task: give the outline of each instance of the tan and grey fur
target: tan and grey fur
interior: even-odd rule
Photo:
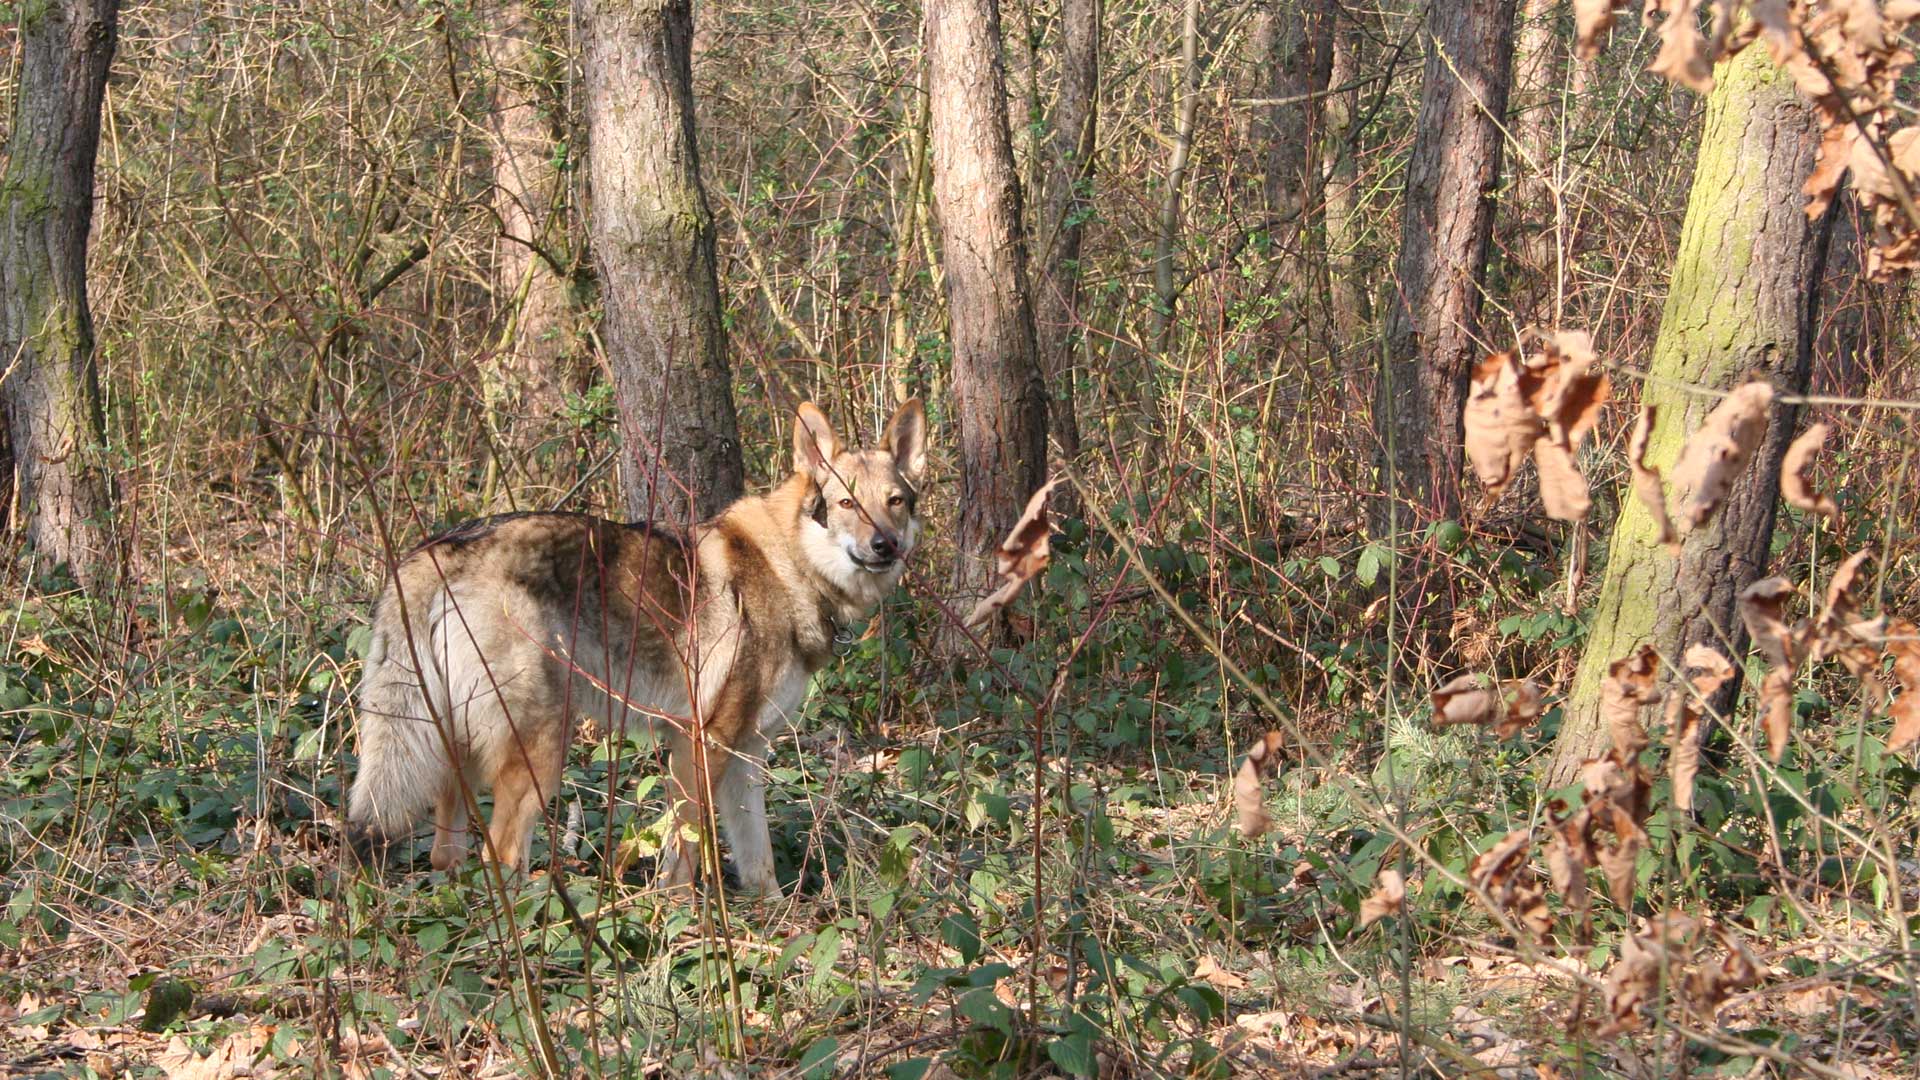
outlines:
[[[430,810],[435,828],[431,863],[443,870],[465,859],[469,795],[495,794],[485,849],[507,867],[525,866],[533,828],[557,790],[577,715],[602,716],[614,732],[631,722],[663,727],[670,753],[668,788],[681,822],[663,857],[661,875],[668,885],[689,884],[699,863],[695,842],[713,805],[744,889],[764,895],[778,892],[765,813],[763,768],[769,740],[798,710],[812,675],[832,659],[835,633],[870,615],[898,582],[920,532],[918,501],[926,470],[926,420],[918,400],[896,411],[877,450],[843,449],[823,413],[809,403],[797,410],[794,475],[770,493],[743,498],[709,521],[679,530],[558,513],[508,515],[469,522],[422,544],[400,561],[376,608],[359,700],[358,771],[349,796],[348,823],[356,840],[376,845],[410,836]]]

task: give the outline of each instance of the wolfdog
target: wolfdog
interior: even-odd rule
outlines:
[[[560,513],[510,514],[469,521],[419,545],[398,562],[376,607],[358,703],[358,771],[349,795],[348,834],[363,851],[407,838],[431,808],[434,825],[431,865],[446,870],[466,858],[469,800],[489,789],[495,798],[484,849],[506,869],[526,866],[533,827],[557,789],[578,714],[604,716],[611,732],[632,721],[663,729],[670,752],[667,791],[677,814],[659,866],[665,885],[690,885],[699,866],[710,806],[729,841],[739,882],[750,894],[778,894],[765,808],[765,759],[769,742],[799,710],[812,674],[828,663],[851,625],[872,615],[900,579],[921,532],[919,500],[927,469],[925,409],[913,399],[892,415],[879,449],[844,449],[824,414],[810,402],[798,406],[792,476],[769,493],[742,498],[708,521],[678,528]]]

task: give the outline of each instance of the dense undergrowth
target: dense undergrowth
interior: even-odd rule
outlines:
[[[1476,855],[1579,795],[1534,782],[1559,709],[1515,739],[1429,727],[1427,698],[1389,690],[1387,637],[1363,631],[1367,598],[1394,573],[1392,553],[1313,539],[1228,548],[1198,524],[1155,530],[1145,501],[1118,514],[1131,536],[1160,535],[1129,569],[1114,539],[1078,520],[1064,522],[1044,585],[1022,602],[1028,641],[954,664],[927,651],[939,614],[926,567],[816,687],[798,729],[775,748],[770,813],[785,899],[742,907],[710,888],[691,907],[649,889],[649,854],[660,838],[659,752],[646,738],[580,740],[534,852],[541,874],[502,883],[475,864],[450,876],[425,869],[425,841],[385,875],[363,875],[344,860],[335,812],[352,760],[349,700],[366,632],[355,581],[294,605],[191,584],[115,607],[44,586],[14,610],[0,690],[10,727],[0,799],[0,995],[7,1054],[30,1073],[236,1075],[233,1064],[298,1071],[324,1059],[348,1075],[455,1073],[885,1075],[1212,1075],[1374,1067],[1451,1073],[1475,1067],[1743,1075],[1793,1060],[1872,1070],[1904,1061],[1918,1007],[1904,944],[1911,918],[1912,763],[1883,751],[1884,725],[1819,677],[1797,690],[1802,738],[1781,768],[1759,768],[1722,734],[1688,820],[1657,780],[1632,910],[1597,899],[1590,944],[1563,925],[1545,941],[1515,935],[1459,882]],[[1656,1010],[1653,1030],[1614,1039],[1596,1037],[1601,980],[1639,918],[1674,909],[1710,915],[1741,933],[1765,970],[1763,987],[1724,1004],[1717,1023]],[[1501,673],[1553,677],[1581,630],[1554,602],[1549,556],[1492,536],[1450,544],[1458,568],[1491,584],[1470,616]],[[1228,785],[1238,746],[1274,721],[1221,655],[1308,735],[1267,795],[1275,832],[1247,841],[1232,826]],[[1395,867],[1411,880],[1401,917],[1362,927],[1362,902]],[[1204,628],[1237,627],[1229,647],[1195,637],[1143,583],[1160,585]],[[1730,727],[1752,746],[1746,705]]]

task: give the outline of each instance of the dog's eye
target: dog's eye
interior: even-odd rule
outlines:
[[[888,505],[891,507],[897,507],[904,503],[904,497],[898,494],[894,494],[888,498]]]
[[[854,509],[854,503],[851,498],[843,498],[838,501],[841,509]]]

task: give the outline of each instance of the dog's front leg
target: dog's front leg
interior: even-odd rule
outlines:
[[[768,747],[765,737],[756,730],[731,752],[735,758],[717,793],[720,824],[731,848],[734,863],[743,891],[751,896],[779,897],[780,889],[775,873],[765,802],[765,763]]]
[[[668,795],[674,807],[674,828],[663,846],[659,876],[662,885],[671,889],[691,887],[703,862],[703,853],[713,851],[713,845],[707,843],[710,797],[726,780],[731,755],[724,750],[698,745],[685,732],[676,732],[669,740],[670,754]]]

